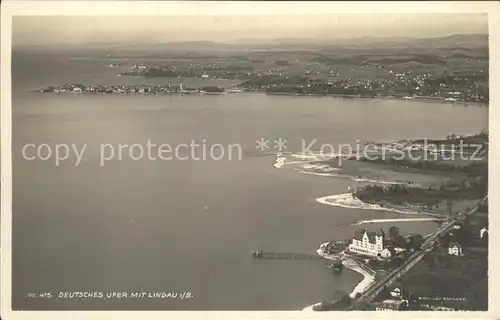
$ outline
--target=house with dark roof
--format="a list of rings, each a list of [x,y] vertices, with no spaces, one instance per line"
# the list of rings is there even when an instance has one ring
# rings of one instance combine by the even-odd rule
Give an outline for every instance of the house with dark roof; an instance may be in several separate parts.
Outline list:
[[[401,299],[402,297],[402,290],[399,286],[395,286],[391,291],[390,293],[391,297],[397,299]]]
[[[463,251],[462,247],[459,243],[455,242],[451,241],[453,242],[450,242],[448,248],[448,252],[450,255],[461,256],[464,254]]]

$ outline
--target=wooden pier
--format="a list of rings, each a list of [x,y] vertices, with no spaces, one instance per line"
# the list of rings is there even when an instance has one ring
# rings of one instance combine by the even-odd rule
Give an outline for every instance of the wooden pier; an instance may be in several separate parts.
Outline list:
[[[298,260],[312,260],[314,259],[319,260],[323,260],[323,258],[318,255],[299,253],[276,252],[265,252],[261,250],[257,250],[252,252],[252,257],[256,259],[284,259],[293,260],[291,259]]]

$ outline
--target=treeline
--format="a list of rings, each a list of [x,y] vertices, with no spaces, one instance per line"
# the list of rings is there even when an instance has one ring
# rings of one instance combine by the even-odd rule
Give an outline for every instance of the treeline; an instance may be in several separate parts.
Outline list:
[[[423,64],[437,64],[442,65],[446,64],[446,61],[434,55],[418,54],[413,55],[395,56],[377,58],[372,55],[335,56],[319,55],[309,60],[312,61],[322,63],[329,65],[368,65],[372,64],[381,67],[385,65],[390,65],[414,62],[417,62]]]
[[[334,296],[330,299],[326,299],[322,301],[319,305],[313,307],[313,311],[333,311],[338,310],[336,311],[344,310],[351,306],[353,301],[351,297],[346,293],[342,291],[338,290],[332,295]]]
[[[484,197],[488,191],[488,181],[487,176],[471,181],[462,181],[456,184],[441,184],[439,188],[430,187],[426,189],[418,187],[411,187],[401,184],[395,184],[390,186],[368,185],[353,192],[353,196],[367,203],[378,204],[385,202],[396,205],[415,204],[426,206],[430,208],[434,207],[438,207],[440,202],[447,199],[476,199]]]
[[[442,84],[447,86],[466,85],[472,85],[478,81],[488,81],[488,74],[471,74],[466,76],[453,76],[451,75],[439,77],[425,79],[425,84],[431,86],[438,87]]]
[[[278,85],[282,87],[285,90],[297,87],[303,85],[307,86],[309,80],[307,77],[297,76],[284,77],[279,75],[264,75],[260,76],[254,76],[249,79],[241,84],[240,86],[245,87],[256,87]]]
[[[429,170],[463,173],[465,173],[470,177],[474,177],[483,176],[488,174],[488,164],[485,162],[472,162],[467,164],[461,165],[457,164],[438,161],[428,160],[422,160],[416,161],[405,159],[396,159],[393,157],[389,157],[385,159],[370,159],[363,157],[359,159],[360,161],[393,165],[399,167],[412,168],[416,169]]]
[[[461,140],[465,144],[480,144],[484,146],[482,147],[487,147],[486,141],[487,143],[489,140],[489,134],[483,130],[476,134],[468,136],[463,136],[452,134],[447,135],[446,140],[440,139],[427,139],[427,144],[446,145],[459,145]],[[422,144],[425,142],[424,139],[410,141],[413,143],[416,144]]]
[[[212,86],[207,86],[209,87],[204,87],[200,90],[202,90],[206,92],[223,92],[226,90],[222,87]]]
[[[359,87],[360,86],[338,87],[326,84],[322,85],[317,85],[305,86],[301,85],[299,86],[281,85],[276,86],[271,86],[266,89],[266,92],[273,93],[282,93],[305,94],[314,94],[325,95],[330,94],[335,95],[358,96],[374,97],[378,94],[376,90],[371,90]]]

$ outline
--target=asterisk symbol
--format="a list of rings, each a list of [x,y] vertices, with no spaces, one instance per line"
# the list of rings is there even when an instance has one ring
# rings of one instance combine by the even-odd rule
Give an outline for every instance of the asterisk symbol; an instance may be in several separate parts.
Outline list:
[[[269,148],[269,146],[267,145],[269,142],[269,140],[265,140],[264,138],[259,139],[261,140],[256,140],[257,144],[256,148],[262,150],[260,151],[265,151],[263,150]]]
[[[275,145],[275,147],[274,148],[279,150],[280,152],[288,147],[286,145],[287,141],[281,138],[277,138],[279,139],[274,141]]]

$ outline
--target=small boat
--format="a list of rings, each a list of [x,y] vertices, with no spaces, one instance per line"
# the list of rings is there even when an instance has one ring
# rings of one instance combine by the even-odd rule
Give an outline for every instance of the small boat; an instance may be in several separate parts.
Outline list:
[[[262,258],[263,256],[263,250],[255,250],[253,251],[252,252],[252,256],[255,258]]]
[[[328,265],[328,268],[332,270],[337,273],[342,271],[343,267],[341,260],[337,260],[332,264]]]

